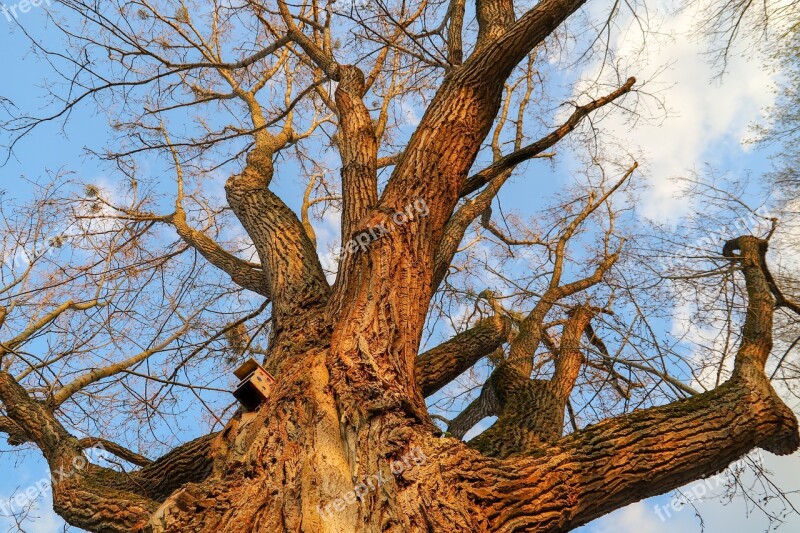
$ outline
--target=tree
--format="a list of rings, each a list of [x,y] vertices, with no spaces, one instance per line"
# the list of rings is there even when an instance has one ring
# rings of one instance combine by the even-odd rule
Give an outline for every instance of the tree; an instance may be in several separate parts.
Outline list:
[[[53,474],[53,507],[70,524],[92,531],[560,531],[579,526],[609,511],[717,472],[755,447],[785,455],[800,445],[796,418],[772,387],[765,369],[771,350],[775,307],[799,310],[773,279],[767,264],[768,236],[730,235],[714,259],[745,282],[746,306],[733,366],[718,386],[702,393],[672,376],[673,365],[641,353],[660,349],[652,333],[624,270],[625,234],[618,226],[626,211],[616,199],[627,191],[638,164],[626,156],[610,157],[597,147],[590,125],[610,108],[630,104],[637,80],[621,77],[611,89],[595,84],[562,116],[534,95],[558,41],[584,1],[545,0],[523,8],[505,0],[373,4],[356,8],[312,0],[304,3],[68,2],[58,2],[67,14],[49,19],[69,43],[67,52],[33,44],[67,82],[68,93],[53,85],[53,115],[11,115],[5,123],[12,146],[44,122],[67,117],[82,101],[97,100],[121,135],[99,156],[112,162],[126,182],[116,193],[59,176],[38,187],[26,210],[5,217],[6,257],[20,257],[4,267],[0,428],[14,445],[33,445],[43,454]],[[585,178],[531,224],[492,213],[497,194],[524,162],[553,155],[548,151],[574,131],[588,142]],[[206,399],[219,397],[219,377],[255,353],[277,380],[270,397],[254,412],[223,413]],[[211,431],[150,461],[143,442],[133,451],[115,440],[150,426],[153,439],[164,438],[152,420],[177,420],[187,401],[185,392],[206,405]],[[484,359],[491,370],[476,399],[442,429],[435,424],[425,400]],[[476,309],[453,339],[421,351],[427,317],[448,317],[447,306]],[[313,217],[339,208],[341,249],[324,264],[317,251]],[[296,212],[276,192],[280,170],[305,178],[305,193]],[[143,157],[169,159],[175,192],[158,188],[163,179],[142,176]],[[571,402],[582,401],[609,416],[581,428]],[[100,445],[123,462],[117,469],[87,461],[84,450]],[[503,291],[480,280],[480,246],[487,246],[504,270],[483,261]],[[203,187],[227,169],[224,205],[216,205]],[[424,104],[424,112],[406,141],[398,117]],[[322,140],[341,160],[335,181],[318,153]],[[493,414],[497,423],[467,443],[460,440],[478,421]],[[556,122],[533,141],[530,109],[538,105],[542,123]],[[246,233],[245,240],[229,234],[232,221]],[[75,220],[75,231],[63,236],[62,221]],[[596,388],[594,399],[576,392],[576,387]]]
[[[759,143],[763,145],[773,145],[778,147],[774,158],[776,167],[771,176],[776,189],[783,197],[789,215],[796,214],[797,210],[793,204],[797,191],[799,181],[795,167],[798,160],[797,146],[798,114],[798,95],[795,87],[798,77],[798,41],[797,28],[793,26],[773,52],[783,79],[779,82],[776,102],[768,111],[768,124],[758,127]]]

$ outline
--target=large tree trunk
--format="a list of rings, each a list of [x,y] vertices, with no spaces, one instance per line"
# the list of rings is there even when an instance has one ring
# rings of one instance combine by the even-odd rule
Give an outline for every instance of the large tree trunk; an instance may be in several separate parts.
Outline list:
[[[725,249],[740,249],[750,296],[750,306],[733,379],[716,389],[688,400],[611,419],[563,438],[552,433],[552,419],[532,406],[510,400],[501,403],[501,437],[475,445],[480,452],[451,437],[442,438],[413,402],[420,388],[411,386],[408,400],[381,394],[371,372],[350,372],[347,388],[336,386],[341,354],[356,344],[368,352],[365,337],[326,337],[323,329],[284,333],[294,338],[290,344],[305,347],[281,368],[282,378],[271,399],[256,412],[237,416],[214,442],[214,474],[199,484],[187,486],[168,497],[149,524],[154,531],[498,531],[563,531],[582,524],[623,505],[676,488],[693,479],[713,474],[756,446],[777,454],[791,453],[798,446],[797,421],[770,386],[763,370],[771,345],[773,299],[764,272],[765,242],[743,236]],[[575,339],[592,313],[579,307],[565,339],[563,367],[557,370],[548,392],[562,402],[576,371]],[[374,323],[375,306],[367,306],[345,325]],[[368,330],[373,340],[389,340],[394,322]],[[374,391],[376,395],[355,404],[348,400],[352,391]],[[515,438],[518,434],[539,433],[540,439]],[[503,442],[502,449],[492,448],[491,442]],[[307,347],[311,337],[316,337],[316,347]]]

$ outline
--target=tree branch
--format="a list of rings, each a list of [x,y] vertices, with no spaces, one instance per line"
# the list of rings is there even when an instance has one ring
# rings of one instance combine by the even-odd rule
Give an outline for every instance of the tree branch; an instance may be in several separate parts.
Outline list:
[[[371,116],[363,101],[363,97],[366,90],[364,75],[360,69],[351,65],[339,67],[340,80],[335,93],[335,98],[339,120],[339,127],[337,143],[342,162],[341,176],[342,182],[342,207],[341,238],[343,247],[360,230],[364,231],[368,212],[378,204],[377,175],[377,160],[378,140]],[[347,277],[355,273],[354,265],[357,259],[353,254],[346,254],[341,258],[335,285],[333,301],[338,302],[344,297]]]
[[[177,191],[174,214],[166,219],[175,227],[178,234],[184,241],[195,249],[213,265],[227,273],[231,278],[233,282],[244,288],[265,296],[269,296],[267,280],[264,272],[255,268],[224,250],[203,232],[196,230],[188,225],[185,211],[183,206],[184,196],[184,177],[182,167],[177,151],[173,146],[166,130],[162,124],[161,128],[166,142],[172,153],[177,175]]]
[[[463,62],[463,28],[466,4],[466,0],[451,0],[448,14],[449,20],[447,36],[448,56],[449,63],[454,66],[459,65]]]
[[[125,475],[116,477],[108,482],[110,487],[120,490],[130,491],[158,502],[162,502],[175,491],[188,483],[198,483],[208,477],[213,472],[213,442],[220,433],[212,433],[198,438],[177,447],[155,461],[150,461],[141,468]]]
[[[8,443],[13,446],[17,446],[30,441],[23,429],[7,416],[0,416],[0,433],[6,434],[8,438]]]
[[[78,445],[83,449],[93,448],[97,447],[109,452],[126,461],[138,466],[146,466],[153,463],[153,461],[122,446],[106,439],[93,437],[88,437],[78,440]]]
[[[442,470],[476,478],[465,490],[481,495],[478,504],[491,519],[490,530],[563,531],[571,530],[611,511],[637,501],[673,490],[693,480],[714,474],[755,447],[762,447],[773,452],[788,453],[797,448],[797,425],[793,414],[770,389],[754,393],[751,384],[735,379],[708,393],[665,406],[639,411],[587,427],[546,448],[546,454],[539,448],[534,456],[495,461],[485,458],[463,461],[461,467],[443,463]],[[559,510],[552,513],[541,512],[544,508]],[[609,485],[608,479],[618,480]]]
[[[251,238],[258,253],[269,283],[269,293],[273,301],[275,319],[280,321],[287,317],[297,316],[303,309],[323,302],[328,298],[329,288],[313,244],[297,217],[268,187],[273,175],[272,151],[265,147],[256,147],[248,156],[248,162],[243,172],[228,179],[225,187],[229,205]]]
[[[470,446],[474,447],[486,455],[497,457],[507,457],[545,448],[548,443],[562,437],[566,406],[584,359],[580,346],[580,339],[595,310],[589,306],[581,305],[572,309],[565,325],[554,374],[549,380],[530,379],[507,362],[503,362],[491,375],[485,387],[491,388],[498,399],[497,406],[498,420],[491,427],[469,442]]]
[[[370,209],[376,205],[378,200],[377,183],[377,140],[371,116],[362,99],[366,89],[364,76],[361,70],[353,65],[339,68],[341,73],[340,80],[335,93],[339,119],[339,137],[337,142],[342,160],[341,168],[343,200],[342,225],[343,241],[352,234]]]
[[[432,284],[434,290],[438,289],[444,279],[457,252],[467,230],[474,220],[489,209],[497,193],[512,173],[508,171],[497,177],[489,186],[474,198],[466,201],[451,217],[444,228],[444,232],[437,249],[434,262],[434,270]]]
[[[246,289],[269,298],[267,279],[263,271],[257,269],[226,251],[204,233],[194,229],[187,224],[185,213],[182,208],[174,213],[171,220],[179,236],[188,244],[196,250],[213,265],[228,274],[233,282]]]
[[[156,345],[116,363],[102,367],[92,369],[78,377],[61,388],[52,395],[53,406],[59,406],[80,390],[105,378],[115,375],[128,368],[147,359],[153,355],[163,350],[185,334],[193,324],[194,316],[188,317],[184,324],[163,341]]]
[[[595,110],[612,102],[630,91],[635,83],[635,77],[630,77],[625,84],[615,91],[605,96],[592,101],[584,105],[577,107],[566,121],[551,133],[537,141],[507,155],[470,177],[461,189],[460,196],[466,196],[479,189],[492,180],[504,174],[507,170],[512,169],[521,163],[537,156],[553,146],[576,128],[585,117]]]
[[[534,383],[529,379],[533,366],[533,358],[544,335],[542,325],[547,315],[559,301],[599,283],[605,274],[616,262],[620,250],[603,258],[592,274],[584,278],[560,285],[566,243],[582,221],[609,197],[630,175],[635,166],[597,202],[591,200],[561,235],[556,250],[556,262],[549,287],[526,317],[519,323],[519,331],[511,341],[508,357],[484,384],[480,397],[467,408],[473,411],[456,417],[449,431],[460,438],[470,429],[469,422],[475,423],[485,416],[499,415],[502,401],[488,401],[504,397],[499,388],[519,389],[528,398],[520,401],[540,402],[535,398],[541,395],[542,412],[551,413],[559,408],[551,390]],[[484,436],[483,441],[497,437],[498,443],[482,444],[487,450],[501,443],[505,451],[517,449],[515,445],[508,446],[499,442],[501,433],[498,428],[495,435]],[[515,425],[536,424],[539,428],[544,422],[513,421],[509,422]],[[548,432],[556,431],[556,425],[550,424]],[[533,435],[539,435],[541,431],[533,431]],[[493,182],[490,187],[496,186]]]
[[[515,22],[514,4],[512,0],[476,0],[476,16],[478,23],[479,29],[474,53],[480,53],[481,50],[500,39],[507,30]]]
[[[493,389],[484,387],[481,391],[481,395],[472,402],[450,422],[447,430],[454,438],[461,439],[479,422],[486,417],[495,415],[499,411],[498,402]]]
[[[494,198],[502,186],[510,177],[513,170],[519,163],[539,156],[576,128],[583,118],[593,111],[615,100],[631,90],[636,78],[629,78],[625,85],[607,96],[594,100],[588,104],[578,107],[564,124],[544,138],[499,159],[490,166],[469,178],[463,186],[460,193],[462,197],[476,191],[488,183],[493,184],[475,198],[468,201],[453,214],[447,224],[437,250],[432,287],[438,288],[445,276],[467,229],[476,218],[489,209]]]
[[[510,320],[496,315],[482,320],[472,328],[459,334],[444,343],[420,355],[416,361],[417,377],[417,382],[421,389],[424,396],[430,396],[467,370],[483,357],[490,354],[507,341],[510,330]]]
[[[506,79],[515,67],[530,51],[541,43],[571,15],[584,4],[587,0],[541,0],[495,40],[473,53],[465,64],[465,75],[471,79],[490,78]]]
[[[568,319],[563,331],[559,352],[559,356],[555,364],[555,372],[550,381],[554,394],[565,406],[574,387],[577,377],[585,359],[580,347],[580,341],[583,334],[597,310],[585,305],[580,305],[570,310]],[[563,420],[564,413],[562,408],[560,415]]]
[[[478,475],[468,486],[470,493],[479,495],[493,530],[561,531],[575,528],[616,508],[672,490],[690,481],[713,474],[757,446],[780,456],[791,453],[800,445],[797,420],[770,385],[763,369],[772,346],[773,299],[761,259],[768,242],[751,236],[743,236],[726,243],[723,254],[742,263],[749,298],[741,345],[736,356],[733,375],[729,381],[711,391],[667,405],[634,412],[590,426],[554,443],[545,450],[534,448],[535,455],[502,461],[472,458],[461,461],[469,464],[470,475]],[[543,508],[559,509],[559,513],[542,513]],[[607,479],[618,480],[609,486]],[[452,465],[442,465],[449,472]]]
[[[72,525],[93,531],[126,532],[139,530],[145,525],[157,507],[157,503],[132,492],[109,488],[107,480],[121,475],[113,471],[88,463],[78,440],[67,432],[44,403],[31,398],[19,383],[8,373],[0,371],[0,399],[4,405],[8,416],[24,433],[27,440],[36,444],[47,461],[51,472],[54,510]]]

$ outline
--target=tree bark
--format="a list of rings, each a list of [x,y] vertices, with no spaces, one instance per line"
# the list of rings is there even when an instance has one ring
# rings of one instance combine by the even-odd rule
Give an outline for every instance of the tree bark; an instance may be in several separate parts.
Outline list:
[[[736,359],[736,369],[731,380],[711,392],[665,406],[638,411],[599,423],[562,438],[553,420],[541,423],[542,397],[556,402],[563,422],[563,406],[581,358],[578,341],[594,311],[577,307],[567,326],[553,381],[502,389],[501,410],[514,402],[518,420],[529,416],[531,430],[524,439],[504,439],[505,448],[473,448],[451,438],[438,438],[427,420],[415,418],[412,406],[373,403],[344,412],[337,406],[342,399],[331,393],[330,353],[337,353],[335,336],[331,346],[298,358],[299,366],[281,382],[276,393],[260,410],[230,424],[217,440],[221,449],[211,477],[198,485],[185,486],[167,499],[150,524],[154,531],[203,530],[336,531],[562,531],[584,524],[614,508],[677,488],[688,481],[713,474],[756,446],[777,454],[792,453],[799,445],[796,419],[768,383],[763,368],[771,346],[773,300],[760,261],[764,241],[742,236],[731,245],[742,252],[731,258],[742,263],[750,297],[743,342]],[[414,455],[425,459],[391,474],[387,471],[391,463]],[[368,482],[382,470],[380,489],[370,490]],[[351,373],[350,377],[370,382],[372,375]],[[342,419],[342,415],[360,413],[365,419]],[[363,499],[355,497],[354,487],[361,487]]]
[[[509,321],[503,317],[496,316],[481,321],[472,328],[456,336],[452,339],[420,355],[416,360],[417,378],[417,383],[425,397],[432,395],[471,367],[483,357],[488,356],[508,340],[510,329]]]
[[[479,0],[476,4],[479,32],[474,52],[462,62],[463,49],[456,42],[449,52],[453,64],[397,163],[381,196],[376,190],[377,140],[363,97],[364,74],[354,66],[341,65],[295,24],[286,1],[278,0],[279,13],[288,29],[286,40],[301,48],[310,62],[338,84],[335,96],[342,158],[343,241],[376,225],[393,225],[392,230],[343,258],[335,287],[329,286],[308,233],[292,210],[270,189],[275,151],[291,142],[291,134],[269,135],[253,94],[233,91],[250,107],[257,134],[245,168],[226,182],[228,204],[254,243],[261,265],[255,270],[191,231],[180,212],[175,220],[183,238],[230,275],[271,298],[274,326],[265,365],[277,378],[271,394],[254,412],[238,412],[220,433],[199,438],[152,462],[119,448],[116,452],[144,465],[127,475],[85,463],[84,442],[69,434],[55,417],[60,403],[87,384],[107,376],[92,371],[41,401],[28,394],[12,375],[0,371],[1,428],[15,443],[32,442],[42,451],[54,476],[54,509],[70,523],[88,530],[108,532],[251,531],[279,532],[565,531],[627,504],[714,473],[755,447],[786,455],[800,445],[796,419],[770,385],[763,371],[772,346],[772,319],[777,295],[765,264],[766,242],[746,235],[727,243],[722,251],[743,272],[748,294],[748,309],[732,378],[715,390],[682,401],[613,418],[564,436],[564,409],[584,360],[579,342],[596,310],[579,305],[566,323],[555,370],[550,380],[530,380],[532,357],[542,339],[544,318],[557,301],[599,283],[620,252],[607,251],[590,276],[561,284],[566,241],[636,167],[597,202],[593,196],[568,226],[557,245],[551,285],[510,342],[509,355],[494,371],[478,402],[453,423],[462,432],[488,413],[499,414],[498,423],[468,444],[441,434],[429,416],[424,398],[508,341],[510,326],[500,314],[418,356],[427,310],[468,224],[483,212],[512,167],[568,134],[587,113],[631,90],[633,79],[611,95],[579,108],[560,130],[504,158],[469,180],[469,173],[497,114],[506,80],[520,61],[583,4],[585,0],[542,0],[516,21],[511,0]],[[463,2],[453,1],[452,32],[460,32]],[[486,185],[486,189],[457,209],[462,197]],[[424,204],[424,216],[407,208]]]

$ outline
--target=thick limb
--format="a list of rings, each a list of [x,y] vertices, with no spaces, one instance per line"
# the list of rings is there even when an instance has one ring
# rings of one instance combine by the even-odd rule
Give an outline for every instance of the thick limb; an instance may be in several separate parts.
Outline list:
[[[324,302],[330,291],[314,247],[299,219],[269,188],[273,173],[272,153],[266,148],[257,147],[248,157],[248,162],[243,172],[228,179],[226,189],[229,204],[251,238],[259,255],[269,283],[269,293],[272,297],[275,317],[279,324],[283,319],[301,315],[305,309]]]
[[[467,370],[483,357],[490,354],[507,341],[510,328],[509,320],[496,316],[482,320],[472,328],[456,336],[444,343],[420,355],[416,361],[417,377],[417,382],[421,389],[424,396],[430,396]]]
[[[779,455],[793,453],[800,443],[797,419],[772,388],[763,370],[772,346],[772,317],[775,304],[761,259],[768,243],[755,237],[745,236],[728,242],[724,254],[741,263],[749,298],[741,345],[737,354],[732,378],[714,390],[667,405],[634,412],[601,422],[556,441],[544,449],[536,447],[514,458],[499,461],[484,457],[465,455],[451,465],[442,466],[456,478],[462,474],[484,473],[464,486],[488,513],[492,530],[562,531],[577,527],[624,505],[672,490],[690,481],[716,473],[741,456],[757,447]]]
[[[83,448],[79,441],[65,430],[45,404],[30,397],[21,385],[8,373],[0,371],[0,396],[8,417],[22,432],[26,441],[33,442],[41,451],[48,463],[52,475],[53,503],[55,511],[74,525],[88,530],[117,532],[134,531],[144,526],[157,505],[155,501],[129,491],[110,488],[104,480],[120,475],[115,472],[89,464],[83,454]]]
[[[524,454],[546,446],[562,436],[566,406],[584,360],[580,347],[580,340],[586,326],[594,315],[594,310],[586,305],[573,308],[565,325],[553,376],[548,380],[529,379],[516,371],[514,367],[504,363],[492,374],[487,385],[498,399],[497,406],[498,419],[495,424],[470,442],[470,446],[477,448],[486,455],[497,457],[506,457],[517,454]]]

